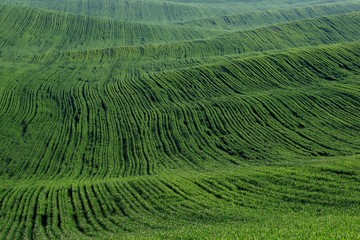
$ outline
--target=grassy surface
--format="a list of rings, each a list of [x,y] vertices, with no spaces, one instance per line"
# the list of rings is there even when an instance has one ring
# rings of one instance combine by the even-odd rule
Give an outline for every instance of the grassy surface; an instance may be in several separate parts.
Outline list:
[[[1,35],[1,46],[5,51],[12,48],[22,55],[30,53],[38,53],[51,51],[100,48],[128,45],[181,41],[207,37],[220,32],[209,30],[205,30],[198,28],[144,24],[120,21],[68,14],[23,7],[4,5],[0,5],[0,20],[1,24],[0,31],[5,33]]]
[[[19,67],[12,65],[2,70],[9,81],[3,81],[2,120],[0,131],[5,135],[14,135],[13,139],[4,137],[1,150],[8,160],[4,164],[2,177],[17,178],[97,178],[157,173],[172,169],[206,169],[225,164],[240,164],[244,162],[260,162],[277,161],[291,157],[358,153],[358,143],[354,137],[354,130],[359,128],[356,118],[359,110],[356,102],[359,97],[356,84],[340,80],[359,75],[358,54],[359,44],[347,44],[338,46],[322,47],[244,58],[202,66],[149,74],[134,72],[130,79],[115,72],[110,76],[103,73],[118,67],[112,65],[87,62],[73,69],[69,65],[65,67],[30,64]],[[89,76],[83,72],[94,71]],[[340,108],[339,101],[346,105]],[[39,127],[48,130],[39,132]],[[123,131],[123,126],[127,126],[127,131]],[[28,156],[19,163],[24,155]],[[13,126],[9,130],[10,121]]]
[[[176,24],[187,26],[198,26],[204,28],[210,28],[232,30],[240,30],[253,28],[257,27],[298,20],[344,13],[355,12],[360,10],[360,6],[359,2],[347,2],[343,3],[332,3],[315,5],[308,7],[303,7],[280,9],[263,11],[259,11],[248,13],[236,14],[232,14],[207,18],[201,18],[193,20],[178,22]]]
[[[163,23],[208,17],[225,15],[229,14],[246,13],[272,9],[282,9],[295,7],[310,6],[329,3],[340,2],[355,2],[347,0],[309,0],[305,1],[269,0],[237,1],[222,1],[196,0],[198,1],[180,0],[167,1],[159,0],[104,0],[100,1],[94,0],[67,0],[69,1],[55,0],[0,0],[1,3],[46,9],[51,10],[89,16],[93,16],[120,20],[142,22],[154,22]]]
[[[24,58],[37,60],[41,59],[48,62],[60,61],[90,61],[94,60],[109,61],[120,60],[124,63],[131,61],[152,61],[151,65],[161,65],[161,61],[168,64],[172,61],[174,65],[190,59],[194,62],[204,63],[201,61],[217,62],[208,58],[230,55],[229,58],[238,57],[239,54],[253,54],[257,52],[281,50],[292,48],[356,41],[360,40],[357,30],[360,23],[360,13],[357,12],[296,21],[269,26],[217,35],[212,37],[208,36],[202,39],[189,39],[200,37],[195,30],[193,36],[187,35],[188,41],[176,42],[176,31],[168,38],[169,44],[155,44],[151,41],[158,38],[154,34],[148,37],[153,39],[147,44],[137,45],[131,42],[133,37],[121,34],[115,35],[111,33],[102,35],[96,26],[93,27],[94,31],[82,33],[79,29],[83,26],[84,22],[79,22],[79,24],[71,25],[72,29],[54,29],[50,27],[44,27],[42,33],[51,36],[54,40],[45,44],[37,44],[33,29],[39,29],[35,26],[26,30],[28,37],[20,38],[16,35],[10,34],[3,36],[4,41],[2,55],[13,59]],[[22,21],[14,21],[10,23],[6,22],[3,26],[4,31],[12,29],[14,25],[19,28]],[[73,36],[82,36],[81,43],[73,40]],[[150,64],[136,64],[133,68],[141,68]],[[35,56],[27,52],[47,53]],[[157,67],[161,71],[166,70],[168,66]],[[190,62],[185,62],[184,66],[191,66]],[[144,34],[151,33],[146,30]],[[119,47],[123,45],[130,45],[125,47]]]
[[[12,184],[11,187],[1,189],[2,214],[2,231],[0,236],[11,238],[34,238],[38,239],[51,238],[57,239],[61,238],[82,239],[94,238],[101,239],[117,238],[140,239],[209,239],[224,238],[228,239],[289,238],[308,238],[312,239],[327,238],[358,238],[359,216],[359,170],[358,156],[351,157],[331,158],[291,162],[282,165],[242,167],[235,167],[208,172],[192,172],[161,175],[79,182],[51,182],[43,181]]]
[[[49,0],[36,1],[17,1],[0,5],[0,161],[0,239],[336,239],[358,239],[359,233],[360,123],[360,15],[358,1],[238,1],[234,3],[227,1],[167,1],[56,1],[51,6]]]

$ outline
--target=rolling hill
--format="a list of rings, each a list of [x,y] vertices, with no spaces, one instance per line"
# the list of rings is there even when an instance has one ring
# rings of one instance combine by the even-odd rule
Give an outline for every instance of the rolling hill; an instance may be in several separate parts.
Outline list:
[[[302,7],[262,11],[258,11],[249,13],[235,14],[204,18],[200,18],[193,20],[178,22],[175,24],[186,26],[198,26],[204,28],[210,28],[232,30],[241,30],[270,25],[286,22],[331,15],[345,13],[360,11],[360,4],[357,2],[346,2],[344,3],[332,3],[309,6],[310,7]]]
[[[41,0],[12,2],[0,0],[0,165],[0,239],[284,239],[359,238],[360,168],[360,121],[360,3],[356,1],[328,1],[322,0],[294,1],[159,1],[87,0],[55,1]]]
[[[44,9],[81,15],[90,16],[127,21],[143,22],[166,23],[177,21],[184,21],[192,19],[220,16],[231,14],[244,13],[251,13],[264,10],[275,9],[282,9],[307,6],[314,6],[322,4],[341,2],[340,3],[355,2],[352,0],[308,0],[304,1],[272,0],[256,0],[252,1],[244,0],[237,1],[229,0],[218,1],[212,0],[174,0],[170,1],[156,0],[104,0],[100,1],[94,0],[70,0],[66,1],[38,0],[0,0],[1,3]]]

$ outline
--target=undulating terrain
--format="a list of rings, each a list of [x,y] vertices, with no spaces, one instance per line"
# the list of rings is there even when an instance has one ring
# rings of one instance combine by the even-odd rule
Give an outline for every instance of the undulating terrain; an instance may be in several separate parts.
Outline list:
[[[0,239],[360,239],[360,1],[335,0],[94,0],[0,0]]]

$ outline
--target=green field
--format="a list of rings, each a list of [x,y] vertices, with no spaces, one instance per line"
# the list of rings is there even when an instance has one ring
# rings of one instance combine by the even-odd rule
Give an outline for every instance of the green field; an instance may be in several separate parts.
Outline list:
[[[0,0],[0,240],[5,239],[360,239],[360,1],[334,0],[195,0],[68,0]]]

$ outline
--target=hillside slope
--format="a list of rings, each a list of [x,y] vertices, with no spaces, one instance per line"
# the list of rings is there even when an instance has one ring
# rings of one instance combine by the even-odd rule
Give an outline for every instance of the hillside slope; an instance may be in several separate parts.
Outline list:
[[[357,33],[360,21],[360,13],[352,13],[350,14],[342,14],[326,17],[296,21],[232,33],[199,40],[162,44],[153,44],[137,46],[131,46],[115,48],[95,49],[80,51],[55,52],[26,56],[16,56],[16,61],[26,61],[30,63],[38,63],[55,64],[60,66],[69,65],[75,66],[81,64],[83,69],[88,68],[91,72],[90,68],[100,64],[104,67],[111,64],[112,75],[116,75],[116,79],[127,79],[131,76],[137,76],[143,73],[156,72],[163,72],[168,70],[184,68],[220,61],[226,61],[243,56],[250,56],[262,54],[265,51],[278,51],[295,48],[321,45],[355,41],[359,41],[360,37]]]
[[[360,16],[358,1],[298,0],[262,0],[250,1],[206,0],[140,1],[108,0],[104,1],[86,0],[55,1],[45,0],[18,1],[0,6],[0,239],[289,239],[299,236],[305,239],[359,239],[360,201],[360,137]]]
[[[314,0],[300,1],[274,0],[234,1],[185,1],[141,0],[104,0],[100,1],[94,0],[70,0],[66,1],[58,0],[0,0],[0,3],[10,4],[14,4],[22,6],[38,8],[75,14],[127,21],[163,23],[188,20],[193,19],[231,14],[255,12],[258,11],[272,9],[281,9],[305,6],[310,6],[328,3],[330,0]],[[339,3],[354,2],[347,0],[333,0],[329,2],[341,2]]]
[[[246,29],[286,22],[331,15],[345,13],[360,11],[360,3],[356,2],[346,2],[344,3],[334,3],[317,5],[306,7],[275,10],[259,11],[250,13],[246,13],[213,17],[209,18],[201,18],[193,20],[178,22],[176,24],[184,26],[198,26],[204,28],[217,28],[230,30],[231,29]]]
[[[14,71],[14,65],[2,69],[1,123],[1,135],[14,137],[2,139],[2,157],[7,159],[2,168],[2,177],[21,179],[29,177],[34,178],[58,179],[67,176],[73,178],[97,178],[158,173],[170,168],[205,169],[211,166],[245,162],[278,161],[285,157],[349,154],[358,152],[358,142],[352,137],[359,127],[355,121],[358,109],[356,104],[357,94],[356,88],[349,92],[333,83],[335,80],[359,74],[358,44],[294,51],[266,56],[258,56],[164,73],[144,74],[135,78],[131,76],[125,81],[117,80],[117,74],[108,72],[108,66],[97,65],[91,70],[82,65],[76,68],[33,65]],[[341,130],[323,129],[324,124]],[[92,71],[92,75],[84,75],[83,70]],[[338,101],[342,102],[349,109],[338,106]],[[267,139],[277,139],[275,143]]]
[[[25,53],[37,53],[41,52],[78,49],[87,49],[103,47],[110,47],[139,44],[180,41],[201,38],[216,34],[216,31],[206,30],[198,28],[158,25],[144,24],[103,19],[93,17],[81,16],[23,7],[4,5],[0,5],[0,31],[4,33],[0,37],[0,45],[2,49],[7,49],[12,48],[20,54]]]

